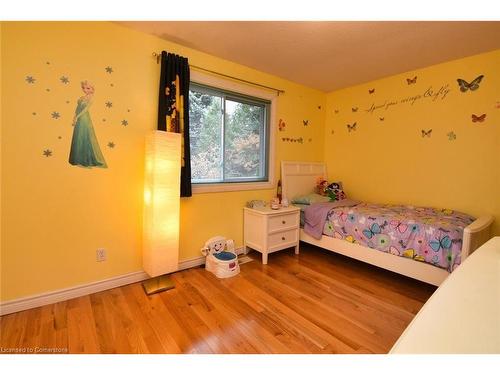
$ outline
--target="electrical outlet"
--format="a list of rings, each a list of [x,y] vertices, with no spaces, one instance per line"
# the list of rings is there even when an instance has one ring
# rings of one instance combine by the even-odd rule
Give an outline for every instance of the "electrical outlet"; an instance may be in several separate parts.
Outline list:
[[[96,251],[96,260],[97,262],[101,262],[106,261],[107,258],[106,249],[102,248],[98,248]]]

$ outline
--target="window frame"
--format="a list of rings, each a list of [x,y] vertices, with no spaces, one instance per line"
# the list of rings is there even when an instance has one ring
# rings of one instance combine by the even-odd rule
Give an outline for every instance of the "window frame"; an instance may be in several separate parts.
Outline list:
[[[230,98],[232,93],[239,102],[243,97],[256,98],[269,103],[269,108],[266,114],[268,123],[267,130],[264,135],[267,137],[266,147],[267,157],[267,178],[260,181],[245,182],[240,180],[229,182],[192,183],[192,189],[193,193],[208,193],[213,192],[236,191],[270,189],[274,188],[275,178],[275,118],[277,95],[268,91],[252,87],[244,84],[196,71],[192,71],[190,83],[201,86],[206,87],[207,91],[211,89],[215,91],[219,90],[224,92]],[[255,104],[251,102],[248,104]]]

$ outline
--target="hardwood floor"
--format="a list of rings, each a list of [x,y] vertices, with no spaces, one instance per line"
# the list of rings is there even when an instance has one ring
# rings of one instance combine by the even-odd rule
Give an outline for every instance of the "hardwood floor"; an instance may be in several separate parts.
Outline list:
[[[241,273],[236,277],[220,280],[201,267],[173,274],[176,289],[147,297],[140,283],[133,284],[55,304],[4,316],[0,322],[0,347],[4,348],[61,348],[63,352],[76,353],[387,353],[414,316],[434,291],[435,287],[302,243],[300,256],[295,256],[292,249],[270,254],[268,266],[261,265],[260,253],[249,253],[254,261],[241,265]]]

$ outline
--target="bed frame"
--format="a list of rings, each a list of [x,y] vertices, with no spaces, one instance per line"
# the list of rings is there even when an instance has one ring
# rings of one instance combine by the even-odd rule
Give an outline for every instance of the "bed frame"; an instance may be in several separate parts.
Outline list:
[[[431,284],[438,286],[446,279],[450,272],[429,264],[394,255],[339,239],[323,235],[320,241],[306,234],[302,228],[300,234],[300,240],[340,254],[416,279]],[[281,161],[281,169],[282,191],[283,197],[289,200],[297,196],[311,193],[315,189],[317,177],[328,177],[325,164],[320,162],[303,162]],[[470,254],[490,238],[490,228],[494,218],[490,215],[480,217],[464,229],[462,252],[462,262]]]

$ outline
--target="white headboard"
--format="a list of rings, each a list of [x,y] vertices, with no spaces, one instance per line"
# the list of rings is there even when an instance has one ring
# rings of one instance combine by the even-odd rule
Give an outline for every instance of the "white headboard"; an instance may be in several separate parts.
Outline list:
[[[281,166],[282,194],[283,198],[290,200],[297,196],[311,193],[314,192],[318,176],[327,179],[326,165],[321,162],[304,162],[282,161]]]

